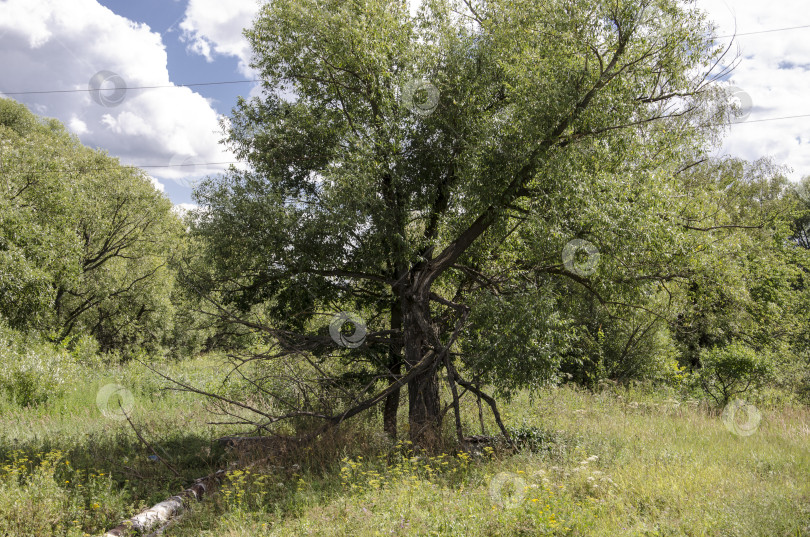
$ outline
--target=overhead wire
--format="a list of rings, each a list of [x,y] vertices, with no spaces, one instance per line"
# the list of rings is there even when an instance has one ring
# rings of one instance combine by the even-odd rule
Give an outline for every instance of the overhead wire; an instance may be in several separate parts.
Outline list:
[[[245,80],[213,81],[183,84],[140,86],[125,87],[126,90],[167,89],[176,88],[223,85],[229,85],[261,82],[261,79],[243,79]],[[123,168],[131,168],[144,169],[218,166],[238,164],[240,161],[229,161],[227,162],[219,162],[168,164],[124,165],[118,165]],[[54,90],[31,90],[10,92],[0,91],[0,95],[25,95],[71,93],[99,91],[99,88],[78,88],[74,89]],[[809,118],[810,114],[797,115],[739,121],[715,124],[708,126],[729,126],[804,118]],[[721,39],[744,36],[790,31],[810,28],[810,24],[796,26],[718,36],[714,39]],[[109,168],[101,168],[61,169],[60,172],[81,171],[102,171]]]
[[[182,84],[154,85],[146,86],[129,86],[120,89],[132,90],[155,89],[164,89],[190,87],[221,85],[227,85],[251,83],[257,83],[263,81],[260,79],[245,79],[241,80],[221,81],[213,81]],[[60,93],[69,93],[99,91],[101,88],[78,88],[74,89],[48,90],[29,90],[9,92],[0,91],[0,94],[7,95],[55,94]],[[810,28],[810,24],[741,33],[730,34],[721,36],[715,36],[714,39],[724,39],[728,38],[789,31]]]
[[[128,90],[155,89],[164,89],[188,87],[205,86],[222,85],[261,82],[260,78],[251,80],[218,81],[182,84],[161,85],[147,86],[127,86],[120,89]],[[66,93],[86,92],[99,91],[104,91],[104,89],[98,88],[79,88],[75,89],[55,90],[37,90],[10,92],[0,91],[1,95],[20,95],[43,94]]]

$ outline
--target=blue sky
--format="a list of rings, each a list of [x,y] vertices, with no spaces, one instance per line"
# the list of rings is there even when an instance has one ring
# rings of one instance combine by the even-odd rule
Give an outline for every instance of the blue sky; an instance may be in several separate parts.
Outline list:
[[[235,157],[221,144],[220,119],[229,113],[238,96],[257,91],[255,84],[178,87],[183,84],[251,79],[256,77],[249,67],[250,51],[241,32],[253,19],[260,8],[257,0],[0,0],[0,94],[23,102],[35,113],[60,119],[85,145],[102,148],[125,164],[144,167],[156,184],[175,204],[186,208],[191,201],[191,188],[198,177],[222,171]],[[810,117],[790,117],[810,115],[807,93],[810,81],[810,28],[783,29],[810,24],[810,15],[804,15],[807,0],[781,0],[772,3],[759,0],[698,0],[696,5],[718,24],[720,35],[739,33],[732,51],[739,55],[739,64],[726,84],[737,87],[743,100],[751,103],[750,115],[742,122],[732,125],[714,154],[735,156],[752,160],[765,156],[790,168],[788,175],[794,180],[810,174]],[[86,91],[92,80],[104,80],[102,90],[119,81],[129,87],[117,102]],[[74,93],[17,94],[11,92],[75,89]],[[140,86],[171,86],[157,89],[130,89]]]
[[[167,65],[171,82],[178,85],[215,81],[235,81],[249,79],[239,69],[239,59],[235,56],[223,54],[216,54],[208,58],[190,49],[181,24],[186,19],[186,12],[189,2],[185,0],[99,0],[100,4],[106,7],[118,15],[133,21],[147,24],[155,32],[160,32],[167,54]],[[193,90],[207,99],[216,112],[227,116],[239,96],[246,96],[252,88],[252,84],[223,84],[225,85],[194,86]],[[175,181],[167,181],[163,183],[166,194],[176,203],[191,203],[190,188],[186,183],[179,184]]]
[[[24,103],[35,113],[59,119],[87,146],[102,148],[128,165],[143,167],[175,205],[188,206],[194,182],[204,175],[220,172],[237,159],[219,142],[222,137],[221,119],[229,114],[238,96],[249,96],[256,83],[181,87],[186,84],[246,80],[256,78],[249,66],[250,52],[241,30],[250,25],[259,8],[257,0],[118,0],[0,0],[0,93]],[[119,84],[126,89],[113,100],[112,85]],[[74,90],[69,93],[27,93],[51,90]],[[96,81],[101,86],[98,93],[86,91]],[[153,89],[137,89],[144,86],[161,86]]]
[[[110,9],[116,14],[133,21],[145,23],[154,31],[161,34],[167,53],[167,65],[173,84],[186,84],[211,81],[245,80],[245,75],[239,71],[239,61],[235,56],[223,55],[216,55],[213,61],[209,61],[203,56],[188,49],[187,43],[183,39],[183,32],[180,26],[185,17],[188,1],[164,0],[99,0],[100,4]],[[238,96],[247,94],[251,86],[246,84],[195,87],[195,91],[208,99],[212,99],[212,104],[219,113],[225,114],[229,113]]]

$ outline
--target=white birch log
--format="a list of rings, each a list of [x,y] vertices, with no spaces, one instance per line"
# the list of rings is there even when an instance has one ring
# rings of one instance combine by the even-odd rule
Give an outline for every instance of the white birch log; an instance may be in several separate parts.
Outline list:
[[[225,471],[221,470],[213,474],[196,480],[194,484],[183,492],[164,501],[134,516],[120,525],[106,532],[103,537],[121,537],[153,531],[175,519],[183,513],[188,506],[188,502],[192,499],[199,501],[207,494],[211,492],[215,486],[225,474]]]

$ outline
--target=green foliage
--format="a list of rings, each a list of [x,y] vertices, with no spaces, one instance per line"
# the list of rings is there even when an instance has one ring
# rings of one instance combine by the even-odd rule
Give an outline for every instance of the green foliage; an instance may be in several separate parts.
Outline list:
[[[0,309],[12,325],[23,329],[41,326],[47,315],[48,310],[53,307],[55,293],[51,283],[50,275],[44,270],[29,262],[21,248],[15,245],[11,245],[6,249],[0,250]],[[4,220],[2,224],[6,224],[8,220]]]
[[[247,35],[267,93],[238,103],[228,121],[228,145],[249,167],[204,181],[194,195],[203,209],[195,215],[190,229],[200,254],[188,282],[222,307],[223,323],[255,332],[269,347],[262,360],[306,352],[312,372],[294,371],[308,383],[305,398],[278,397],[278,411],[304,402],[307,411],[322,412],[316,403],[347,386],[337,366],[346,367],[354,379],[378,378],[347,399],[359,401],[385,386],[432,348],[438,357],[446,343],[463,378],[483,380],[504,394],[561,380],[563,372],[590,386],[606,376],[627,379],[658,374],[646,365],[658,344],[671,351],[663,334],[674,315],[671,290],[694,271],[693,253],[715,240],[686,227],[708,194],[693,188],[686,197],[680,169],[700,158],[714,131],[705,127],[705,105],[724,101],[718,91],[695,84],[694,72],[710,72],[724,51],[704,40],[712,28],[690,3],[593,0],[538,2],[427,2],[414,18],[403,3],[380,0],[358,3],[283,0],[265,4]],[[335,348],[324,335],[323,320],[340,311],[360,312],[372,337],[357,349]],[[562,254],[573,238],[590,241],[602,256],[592,272],[583,275],[563,265]],[[440,383],[427,378],[448,365],[436,362],[423,380],[409,382],[411,392]],[[690,110],[668,116],[668,107]],[[327,383],[318,368],[331,372]],[[273,385],[262,395],[278,393]]]
[[[471,298],[474,306],[470,316],[470,326],[460,347],[466,357],[465,366],[476,372],[484,382],[489,383],[495,381],[501,394],[507,395],[522,386],[541,386],[559,380],[559,369],[560,357],[569,344],[565,337],[569,329],[565,320],[560,318],[555,297],[537,289],[543,289],[542,284],[537,287],[503,287],[501,295],[497,296],[484,292]]]
[[[517,447],[532,452],[538,452],[542,450],[550,450],[554,444],[558,443],[558,438],[556,434],[524,422],[519,426],[507,426],[506,428],[510,437]]]
[[[85,148],[56,121],[37,118],[22,105],[6,99],[0,99],[0,313],[14,328],[37,331],[60,340],[84,334],[93,336],[103,350],[117,349],[126,353],[141,345],[153,349],[170,342],[172,335],[174,273],[167,264],[181,249],[182,224],[171,210],[171,203],[153,187],[146,174],[136,169],[119,165],[118,161],[96,150]]]
[[[744,394],[751,388],[756,388],[762,385],[769,377],[772,371],[772,361],[769,355],[761,351],[757,351],[739,342],[733,342],[727,345],[710,349],[703,353],[701,359],[702,366],[697,375],[701,386],[705,392],[721,405],[727,404],[733,396]]]
[[[34,335],[26,335],[0,325],[0,397],[13,405],[22,407],[39,405],[58,397],[76,381],[79,371],[75,358],[65,349],[46,341]]]
[[[713,244],[702,247],[696,256],[692,274],[685,283],[678,318],[672,325],[674,334],[682,349],[684,364],[695,369],[703,349],[726,345],[738,339],[754,347],[774,349],[795,339],[806,330],[806,323],[802,322],[805,298],[803,267],[808,266],[808,253],[790,240],[794,219],[801,215],[801,209],[792,196],[782,169],[775,167],[768,159],[751,163],[730,159],[722,162],[712,162],[691,171],[689,182],[707,194],[706,202],[715,207],[714,216],[695,225],[717,240]]]

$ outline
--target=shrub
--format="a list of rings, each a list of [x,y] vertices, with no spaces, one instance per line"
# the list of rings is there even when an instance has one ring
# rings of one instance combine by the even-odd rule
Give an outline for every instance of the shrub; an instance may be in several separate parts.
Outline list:
[[[725,405],[733,396],[745,393],[751,388],[759,387],[768,379],[772,372],[771,361],[767,353],[758,352],[751,348],[739,342],[734,342],[728,345],[713,348],[703,352],[701,357],[702,367],[697,374],[697,378],[703,390],[720,405]]]
[[[99,344],[93,336],[88,334],[84,334],[72,339],[68,347],[71,355],[77,363],[87,366],[95,366],[99,365],[98,350],[99,352]]]
[[[551,433],[539,428],[528,425],[524,422],[521,426],[507,426],[506,428],[512,440],[519,449],[525,449],[533,452],[537,452],[546,449],[550,449],[551,445],[557,442],[556,437]]]
[[[66,349],[41,340],[34,336],[26,336],[4,326],[0,326],[0,396],[21,407],[37,405],[45,402],[55,395],[59,395],[78,378],[78,366],[74,358]]]

